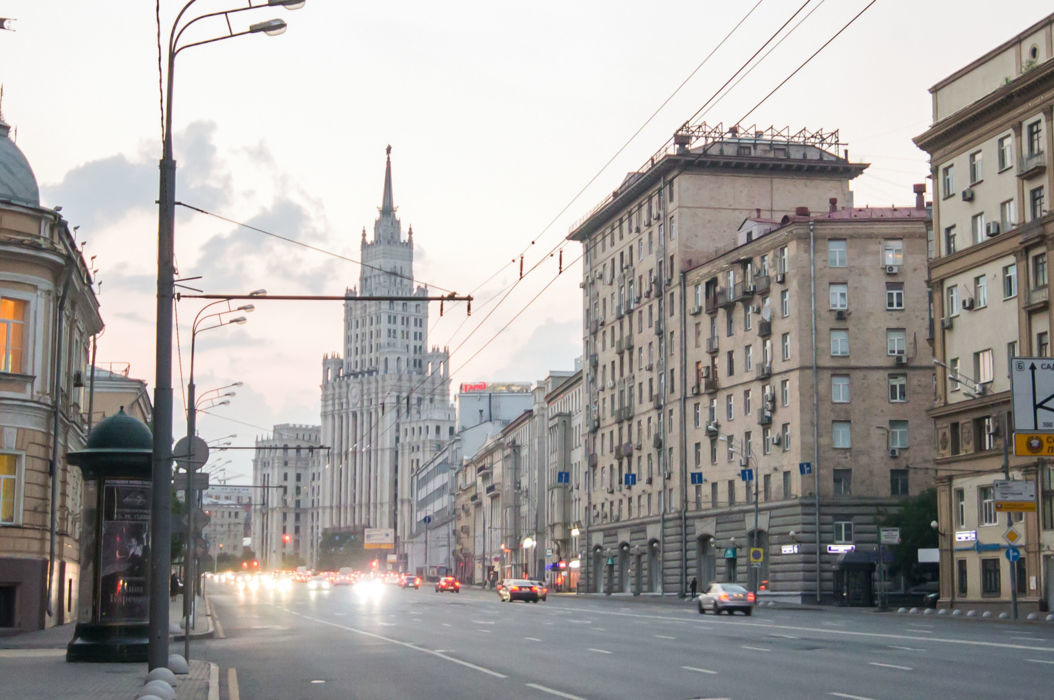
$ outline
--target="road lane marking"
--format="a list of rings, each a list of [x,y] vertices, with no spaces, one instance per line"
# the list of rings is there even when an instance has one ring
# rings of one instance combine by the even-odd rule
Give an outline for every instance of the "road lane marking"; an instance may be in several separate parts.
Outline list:
[[[587,650],[592,652],[604,654],[612,654],[613,652],[606,650],[594,648],[588,648]]]
[[[922,652],[927,651],[924,649],[905,646],[889,645],[889,648],[902,650],[914,652]]]
[[[491,630],[479,628],[478,627],[477,631],[483,633],[491,633]]]
[[[313,684],[325,684],[326,682],[325,680],[321,680],[315,679],[317,680],[311,680],[310,683]]]
[[[534,683],[526,683],[525,685],[539,691],[570,700],[585,700],[582,697],[566,693]]]
[[[688,666],[681,666],[682,669],[704,674],[713,675],[717,675],[719,671]]]
[[[532,637],[524,637],[525,640],[533,641],[538,642],[542,642],[543,640],[538,638]]]
[[[662,635],[656,634],[652,636],[656,637],[655,638],[671,640],[675,640],[676,638],[677,637],[666,635]]]
[[[220,700],[219,677],[219,668],[218,664],[209,662],[209,681],[208,700]]]
[[[836,692],[829,692],[828,694],[835,697],[845,698],[851,700],[872,700],[874,699],[864,696],[860,696],[842,693]]]
[[[229,700],[240,700],[240,694],[237,677],[236,669],[232,667],[228,669],[227,679],[228,695]]]
[[[495,624],[495,621],[491,620],[473,620],[471,621],[475,624],[482,624],[491,625]]]
[[[797,636],[784,634],[775,633],[770,636],[788,639],[800,639]]]
[[[914,670],[910,667],[892,664],[888,664],[876,662],[869,662],[869,665],[872,665],[878,667],[888,668],[906,671]]]
[[[344,630],[360,635],[383,641],[426,654],[466,667],[491,676],[504,679],[508,676],[488,668],[449,656],[443,653],[421,647],[413,643],[401,641],[393,638],[325,620],[320,618],[314,618],[292,610],[284,609],[289,613],[301,617],[310,621]],[[239,700],[232,696],[231,700]]]
[[[215,630],[216,638],[221,639],[226,638],[223,627],[221,623],[218,615],[214,607],[212,610],[212,618],[214,625]]]
[[[606,628],[601,627],[597,627],[592,629],[596,630],[594,631],[602,632],[606,631]]]
[[[770,651],[772,649],[759,647],[744,645],[740,647],[743,649],[755,651],[766,652]]]
[[[1049,660],[1031,659],[1026,659],[1026,661],[1035,663],[1046,664],[1054,664],[1054,661]]]
[[[449,623],[442,623],[442,626],[446,627],[450,627],[453,626]]]

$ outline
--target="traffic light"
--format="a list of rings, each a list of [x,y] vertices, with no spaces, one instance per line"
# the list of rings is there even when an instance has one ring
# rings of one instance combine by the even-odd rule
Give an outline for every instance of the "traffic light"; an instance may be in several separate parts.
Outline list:
[[[288,544],[291,542],[291,536],[289,533],[285,533],[282,535],[282,539],[283,543]]]

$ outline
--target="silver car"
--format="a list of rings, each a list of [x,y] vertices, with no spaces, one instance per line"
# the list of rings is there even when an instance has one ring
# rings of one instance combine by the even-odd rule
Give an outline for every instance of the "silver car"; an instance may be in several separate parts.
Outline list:
[[[729,583],[711,583],[707,590],[698,596],[697,601],[699,614],[705,614],[708,610],[718,614],[722,612],[726,612],[731,615],[736,611],[741,611],[747,616],[751,615],[755,604],[755,594],[737,584]]]

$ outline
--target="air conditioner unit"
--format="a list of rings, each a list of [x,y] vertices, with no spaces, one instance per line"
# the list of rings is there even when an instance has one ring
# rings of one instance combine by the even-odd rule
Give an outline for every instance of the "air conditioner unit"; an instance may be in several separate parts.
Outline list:
[[[664,477],[667,481],[668,480],[672,479],[672,473],[671,471],[667,471],[664,473]]]
[[[975,300],[968,297],[964,297],[961,302],[961,307],[966,310],[970,310],[974,308],[975,304]]]
[[[846,320],[847,314],[846,310],[842,309],[835,310],[835,319],[841,321]]]
[[[700,388],[699,384],[694,384],[691,389],[691,392],[692,396],[697,396],[700,392]]]
[[[609,380],[607,383],[606,387],[610,390],[614,389],[615,385],[613,380]]]
[[[899,266],[895,265],[886,265],[885,270],[886,274],[890,274],[891,275],[895,274],[899,274],[900,270]]]
[[[654,363],[647,363],[645,366],[645,371],[649,371],[653,370],[654,366]]]
[[[897,448],[891,448],[889,451],[889,456],[892,458],[896,458],[900,456],[900,450]]]
[[[992,237],[996,236],[1000,234],[1000,224],[997,222],[987,222],[985,225],[985,232],[988,237]]]
[[[783,272],[778,272],[776,275],[776,282],[781,284],[785,282],[785,273]]]
[[[941,329],[951,329],[953,326],[953,319],[950,317],[946,317],[941,319]]]
[[[711,374],[711,368],[708,366],[700,368],[700,374],[701,378],[705,379],[709,379]]]
[[[967,188],[962,191],[961,196],[962,200],[968,202],[973,201],[974,197],[974,192],[971,188]]]
[[[772,436],[771,441],[773,445],[779,446],[781,443],[782,437],[781,439],[781,434],[777,433]]]
[[[719,424],[715,422],[716,423],[711,423],[706,426],[706,430],[707,434],[712,435],[717,435],[719,432]]]
[[[761,306],[759,305],[754,305],[750,307],[752,313],[756,314],[760,314],[761,312]]]
[[[902,354],[895,355],[895,364],[900,366],[907,365],[907,360],[906,356]]]
[[[653,478],[651,477],[647,477],[645,481],[645,483],[649,485],[653,483]]]

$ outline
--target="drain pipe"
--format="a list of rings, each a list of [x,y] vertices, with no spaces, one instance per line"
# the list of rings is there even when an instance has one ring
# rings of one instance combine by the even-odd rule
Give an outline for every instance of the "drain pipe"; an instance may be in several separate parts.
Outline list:
[[[815,558],[816,600],[818,605],[821,601],[821,556],[820,513],[819,452],[818,405],[819,401],[818,386],[816,283],[815,266],[815,221],[810,218],[809,227],[809,234],[811,319],[813,406],[813,458],[814,498]]]
[[[67,268],[56,310],[53,325],[54,330],[52,368],[52,386],[51,390],[53,414],[52,419],[52,446],[49,464],[49,473],[51,485],[49,557],[46,613],[50,617],[54,617],[52,603],[55,573],[55,563],[57,532],[57,505],[59,492],[58,483],[57,457],[59,446],[60,397],[62,361],[62,336],[63,314],[75,261],[71,261],[71,266]]]

